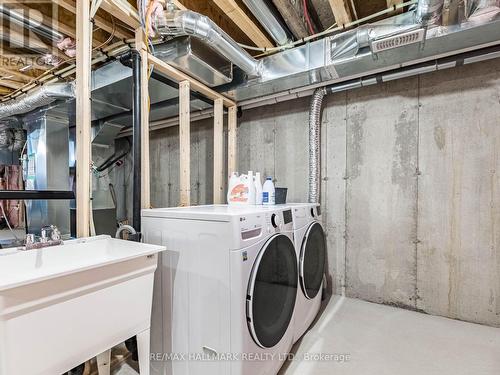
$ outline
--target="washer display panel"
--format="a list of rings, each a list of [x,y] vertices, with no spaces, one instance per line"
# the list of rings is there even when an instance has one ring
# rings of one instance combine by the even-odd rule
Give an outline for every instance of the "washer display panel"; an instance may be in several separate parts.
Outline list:
[[[300,258],[300,276],[301,286],[304,294],[308,299],[312,299],[316,297],[320,290],[322,283],[326,259],[326,246],[325,235],[322,226],[318,223],[314,223],[309,227],[303,240]]]
[[[298,285],[298,269],[293,242],[287,236],[280,234],[273,237],[268,241],[260,252],[253,267],[248,290],[247,303],[247,320],[250,331],[255,342],[261,347],[270,348],[278,344],[288,329],[294,310]]]

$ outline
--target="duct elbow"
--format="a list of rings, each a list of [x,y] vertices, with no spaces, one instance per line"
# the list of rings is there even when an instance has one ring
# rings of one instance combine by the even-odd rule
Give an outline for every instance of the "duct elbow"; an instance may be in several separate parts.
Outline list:
[[[426,25],[430,24],[434,24],[438,22],[442,14],[444,4],[444,0],[419,0],[417,5],[416,14],[416,18],[418,23]]]
[[[228,35],[208,17],[189,10],[171,11],[167,10],[161,16],[157,16],[153,23],[156,30],[159,35],[172,37],[181,36],[191,36],[200,40],[219,53],[224,56],[250,76],[255,77],[261,76],[262,72],[262,66],[261,62],[255,59],[242,48]]]

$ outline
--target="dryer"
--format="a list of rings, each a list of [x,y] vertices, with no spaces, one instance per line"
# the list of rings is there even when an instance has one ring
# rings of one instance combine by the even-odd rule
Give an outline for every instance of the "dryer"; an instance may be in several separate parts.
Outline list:
[[[293,239],[292,210],[286,207],[231,207],[223,205],[143,210],[142,221],[145,242],[164,245],[168,248],[161,256],[155,279],[151,334],[152,374],[168,375],[276,375],[293,344],[293,317],[298,287],[298,270]]]
[[[302,204],[288,204],[292,210],[296,253],[299,272],[299,285],[294,318],[294,342],[298,341],[307,330],[316,317],[320,309],[327,253],[326,246],[326,237],[321,222],[321,212],[319,204],[307,203]]]

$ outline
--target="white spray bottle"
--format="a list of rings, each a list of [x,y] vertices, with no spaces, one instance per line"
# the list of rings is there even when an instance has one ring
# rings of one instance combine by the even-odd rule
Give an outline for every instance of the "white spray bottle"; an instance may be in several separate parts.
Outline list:
[[[255,196],[256,196],[255,200],[255,204],[258,205],[262,205],[263,201],[262,196],[263,198],[263,188],[261,180],[261,176],[260,172],[256,172],[255,179]]]

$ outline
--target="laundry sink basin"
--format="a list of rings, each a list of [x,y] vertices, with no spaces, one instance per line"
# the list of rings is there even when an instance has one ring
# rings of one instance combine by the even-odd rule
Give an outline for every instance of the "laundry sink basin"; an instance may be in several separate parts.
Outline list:
[[[157,253],[166,249],[160,246],[113,239],[107,235],[70,241],[62,245],[35,250],[0,253],[0,375],[59,375],[135,335],[149,333],[154,273],[157,266]]]

